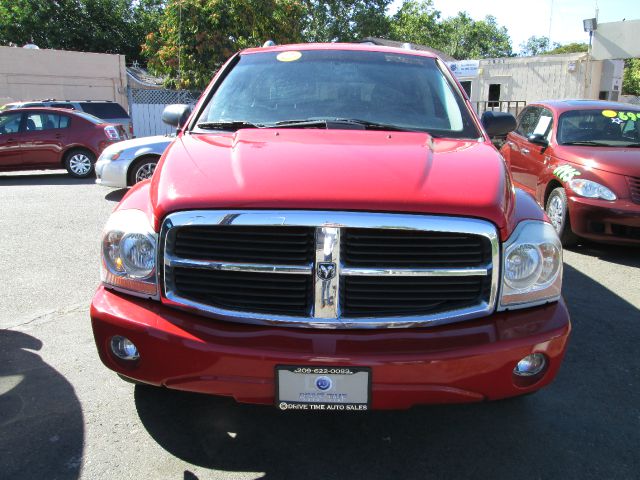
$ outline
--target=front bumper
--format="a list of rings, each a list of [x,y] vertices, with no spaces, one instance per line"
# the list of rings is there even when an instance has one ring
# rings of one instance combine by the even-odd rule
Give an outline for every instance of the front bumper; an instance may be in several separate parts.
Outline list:
[[[631,245],[640,245],[640,206],[628,200],[618,200],[611,202],[603,200],[596,200],[573,196],[569,200],[569,212],[571,227],[576,235],[589,239],[601,242]]]
[[[96,293],[91,306],[92,327],[100,357],[107,367],[123,375],[146,383],[175,389],[227,396],[244,403],[273,404],[275,400],[274,370],[277,365],[363,366],[371,368],[371,406],[375,409],[405,409],[417,404],[469,402],[504,398],[534,391],[550,383],[556,375],[565,352],[571,327],[568,312],[563,301],[540,307],[496,314],[481,319],[442,326],[418,329],[324,330],[271,327],[229,323],[186,313],[166,307],[155,301],[136,298],[108,290],[101,286]],[[512,372],[517,362],[534,351],[548,356],[548,369],[534,385],[518,386]],[[109,343],[113,335],[123,335],[137,344],[141,359],[133,366],[126,365],[111,354]]]
[[[132,160],[118,158],[118,160],[104,160],[98,159],[95,165],[96,181],[97,184],[108,187],[123,188],[127,188],[127,177],[129,165],[130,165]]]

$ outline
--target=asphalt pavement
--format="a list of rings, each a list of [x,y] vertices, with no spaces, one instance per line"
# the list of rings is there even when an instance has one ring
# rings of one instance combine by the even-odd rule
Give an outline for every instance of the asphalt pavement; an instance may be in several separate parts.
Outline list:
[[[320,479],[640,479],[640,249],[586,244],[565,252],[564,293],[572,316],[573,330],[565,362],[554,384],[534,395],[504,401],[467,405],[427,406],[399,412],[335,413],[281,412],[271,407],[239,405],[228,399],[138,386],[124,382],[100,363],[92,338],[88,308],[99,279],[99,241],[101,228],[124,191],[108,189],[57,173],[0,174],[0,479],[9,479]]]

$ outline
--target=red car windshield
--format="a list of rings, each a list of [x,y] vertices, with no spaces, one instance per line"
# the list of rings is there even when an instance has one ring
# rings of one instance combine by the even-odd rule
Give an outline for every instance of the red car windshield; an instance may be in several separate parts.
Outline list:
[[[589,110],[576,110],[563,113],[559,119],[557,142],[562,145],[572,145],[618,147],[640,147],[640,110],[632,110],[593,109]]]
[[[477,138],[482,136],[475,126],[460,94],[439,68],[434,58],[400,53],[339,50],[294,50],[282,52],[268,52],[243,55],[222,82],[206,106],[197,123],[200,129],[222,129],[226,126],[233,129],[249,126],[265,127],[286,126],[305,128],[347,128],[357,126],[361,128],[426,131],[436,136],[460,138]]]

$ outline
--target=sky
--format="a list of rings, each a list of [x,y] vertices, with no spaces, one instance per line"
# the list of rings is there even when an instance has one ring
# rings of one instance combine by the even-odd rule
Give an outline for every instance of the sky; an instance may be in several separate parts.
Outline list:
[[[499,25],[507,27],[511,38],[514,51],[519,51],[522,43],[532,36],[549,36],[552,42],[564,44],[575,42],[589,43],[589,35],[583,31],[582,20],[596,17],[596,6],[598,10],[598,22],[603,23],[624,20],[640,20],[640,0],[481,0],[433,0],[434,7],[441,12],[443,18],[454,16],[460,11],[466,11],[474,20],[481,20],[487,15],[494,15]],[[402,0],[394,0],[390,12],[395,13],[402,3]]]

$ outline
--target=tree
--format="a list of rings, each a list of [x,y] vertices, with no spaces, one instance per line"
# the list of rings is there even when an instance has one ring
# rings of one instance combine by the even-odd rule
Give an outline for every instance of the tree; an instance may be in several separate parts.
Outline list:
[[[589,47],[587,43],[579,43],[575,42],[564,45],[557,46],[552,50],[543,53],[546,54],[561,54],[574,53],[587,52]]]
[[[41,48],[48,48],[108,53],[117,53],[126,55],[128,60],[142,59],[140,47],[147,33],[156,29],[163,9],[164,1],[157,0],[0,0],[0,44],[6,45],[11,43],[21,45],[32,41]]]
[[[483,20],[478,21],[474,20],[465,12],[461,12],[456,16],[440,20],[441,13],[434,8],[432,0],[406,0],[398,11],[392,18],[390,32],[392,39],[425,45],[441,51],[455,58],[461,59],[512,56],[511,40],[505,27],[500,27],[494,17],[488,16]]]
[[[640,96],[640,59],[636,58],[637,59],[629,59],[625,60],[625,67],[623,77],[622,95],[629,95]]]
[[[520,44],[520,56],[535,56],[544,54],[548,52],[553,49],[561,47],[559,43],[555,42],[551,46],[549,37],[543,36],[532,36],[524,42]]]
[[[427,0],[423,1],[405,1],[395,15],[392,17],[390,25],[390,39],[429,46],[437,49],[443,46],[445,42],[444,33],[441,25],[439,24],[440,14],[433,6],[432,0]]]
[[[330,0],[326,1],[314,0],[302,0],[305,11],[303,36],[306,41],[315,42],[324,42],[339,41],[348,42],[371,36],[386,36],[389,31],[389,19],[385,13],[392,0]]]
[[[512,56],[511,40],[506,27],[499,26],[495,18],[489,14],[484,20],[475,21],[465,12],[461,12],[455,17],[449,18],[442,22],[446,44],[440,49],[457,59],[504,57]]]
[[[167,5],[158,31],[148,34],[142,51],[149,59],[149,67],[155,73],[167,76],[169,87],[193,89],[200,89],[205,87],[216,70],[237,50],[252,46],[259,46],[268,38],[280,43],[289,43],[301,41],[306,12],[301,3],[295,0],[170,0]]]

